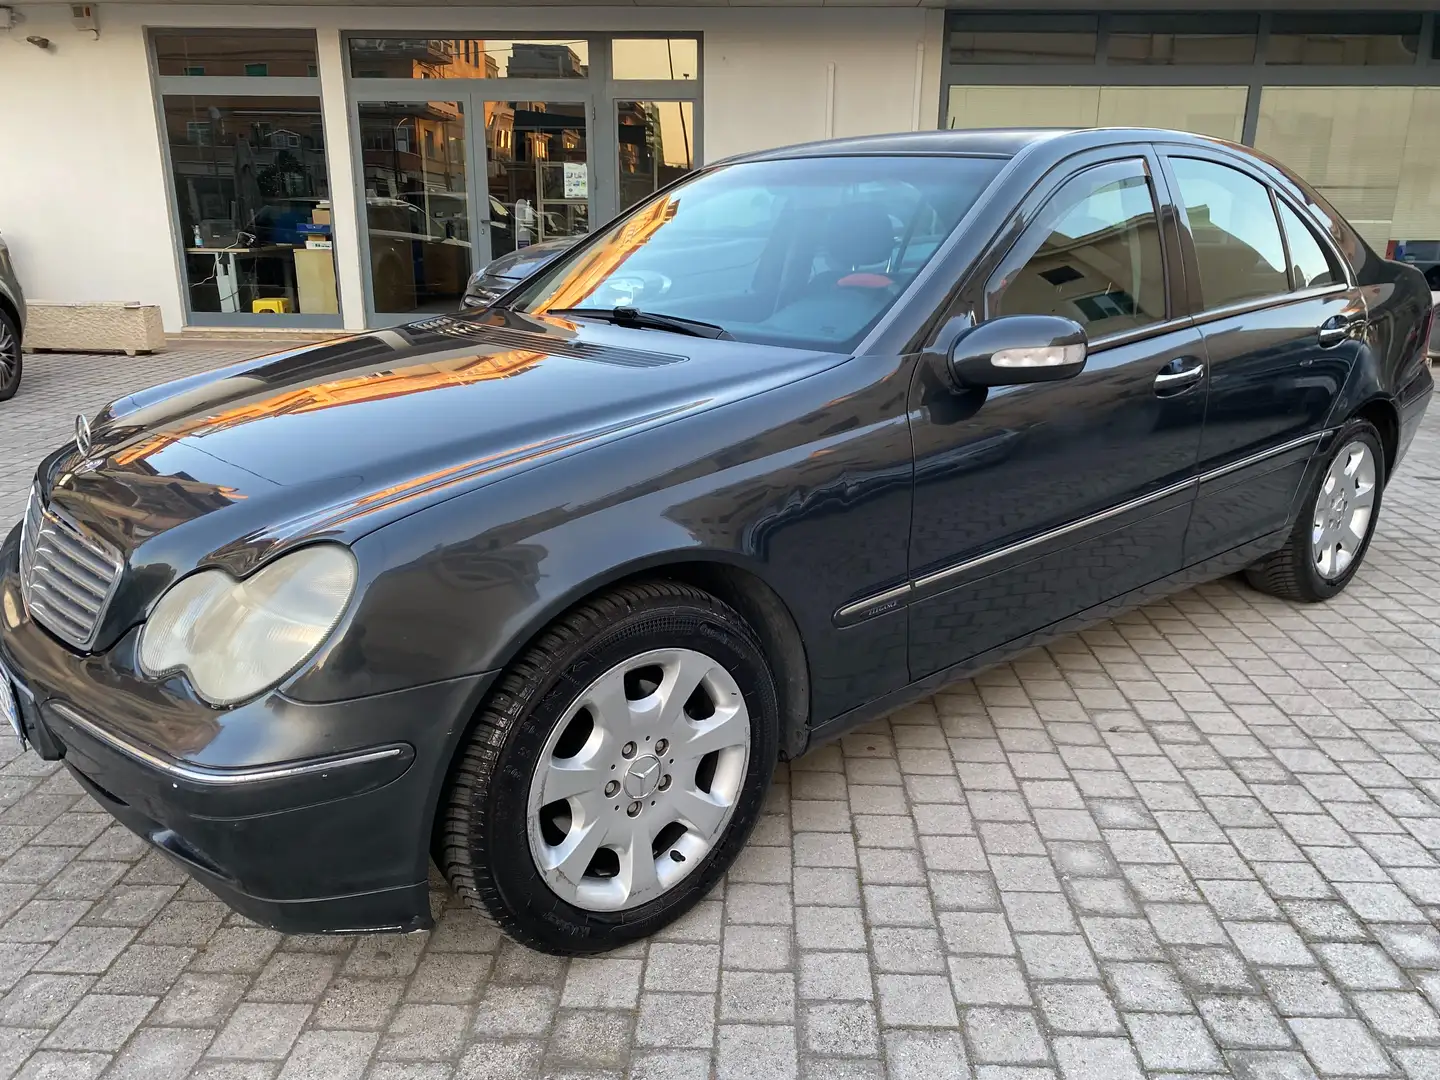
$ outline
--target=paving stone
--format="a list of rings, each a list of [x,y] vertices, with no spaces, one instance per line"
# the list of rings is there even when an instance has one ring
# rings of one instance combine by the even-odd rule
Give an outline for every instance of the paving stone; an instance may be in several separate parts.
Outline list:
[[[933,1080],[938,1077],[964,1077],[969,1073],[968,1060],[959,1032],[889,1031],[884,1038],[889,1080]]]
[[[875,981],[879,999],[880,1022],[885,1026],[954,1028],[958,1021],[954,1001],[947,980],[940,976],[922,975],[877,975]]]
[[[107,1076],[108,1080],[181,1080],[190,1075],[213,1036],[210,1031],[178,1028],[153,1027],[138,1031],[117,1057]],[[337,1075],[335,1080],[346,1080],[343,1076]]]
[[[951,983],[955,1000],[962,1005],[1031,1005],[1031,996],[1019,964],[1014,959],[1006,957],[953,957],[949,962]]]
[[[715,1022],[715,1003],[711,996],[703,994],[680,994],[643,992],[641,996],[635,1035],[636,1046],[651,1047],[684,1048],[688,1047],[709,1049],[714,1038]]]
[[[1122,1034],[1123,1030],[1108,995],[1100,985],[1091,983],[1049,983],[1037,985],[1034,989],[1035,997],[1048,1026],[1052,1031],[1075,1034]]]
[[[967,1039],[976,1062],[1042,1063],[1048,1061],[1049,1053],[1035,1016],[1030,1010],[975,1007],[966,1010],[964,1020]]]
[[[1341,1019],[1298,1018],[1288,1022],[1302,1047],[1320,1073],[1362,1076],[1385,1075],[1392,1071],[1383,1051],[1358,1020]]]
[[[1064,1080],[1143,1080],[1132,1044],[1121,1038],[1067,1037],[1055,1038],[1053,1045],[1054,1053]]]
[[[468,1045],[453,1075],[455,1080],[531,1080],[538,1077],[544,1050],[543,1043],[531,1041],[501,1043],[489,1042],[472,1043]]]
[[[1250,1048],[1283,1048],[1291,1045],[1291,1039],[1282,1024],[1264,999],[1249,997],[1213,997],[1197,999],[1196,1005],[1218,1043],[1225,1047]]]
[[[207,1051],[209,1057],[269,1060],[281,1060],[288,1054],[311,1010],[308,1005],[243,1003],[238,1005]]]
[[[1114,993],[1116,1004],[1125,1011],[1190,1012],[1193,1006],[1176,972],[1166,965],[1157,963],[1110,963],[1103,966],[1105,976]]]
[[[720,1080],[777,1080],[798,1076],[798,1064],[796,1054],[795,1029],[791,1027],[731,1024],[720,1026],[717,1038],[716,1078]]]
[[[114,1052],[120,1049],[155,1005],[157,998],[143,996],[88,994],[68,1013],[63,1021],[45,1041],[46,1049]]]
[[[1172,1069],[1186,1072],[1224,1068],[1219,1053],[1199,1017],[1154,1013],[1127,1014],[1125,1021],[1145,1069],[1153,1070]]]
[[[1364,992],[1353,995],[1352,1000],[1362,1015],[1374,1030],[1387,1040],[1404,1042],[1431,1043],[1440,1042],[1440,1017],[1419,993]]]
[[[452,1056],[461,1048],[469,1013],[463,1006],[407,1003],[398,1008],[386,1028],[379,1045],[378,1057],[391,1060],[441,1060]]]
[[[807,1005],[804,1010],[803,1033],[803,1048],[807,1053],[859,1057],[869,1057],[878,1054],[878,1039],[875,1013],[870,1003],[817,1003]]]

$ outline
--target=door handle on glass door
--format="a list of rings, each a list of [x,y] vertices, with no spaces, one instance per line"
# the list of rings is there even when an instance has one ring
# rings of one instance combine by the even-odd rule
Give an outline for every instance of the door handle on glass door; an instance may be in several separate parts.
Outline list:
[[[1169,362],[1154,378],[1154,388],[1157,395],[1173,395],[1185,392],[1200,382],[1205,372],[1204,362],[1192,357],[1181,357]]]
[[[1335,315],[1321,324],[1317,331],[1318,342],[1323,347],[1328,348],[1338,345],[1348,337],[1352,336],[1355,326],[1363,321],[1363,316],[1351,313]]]

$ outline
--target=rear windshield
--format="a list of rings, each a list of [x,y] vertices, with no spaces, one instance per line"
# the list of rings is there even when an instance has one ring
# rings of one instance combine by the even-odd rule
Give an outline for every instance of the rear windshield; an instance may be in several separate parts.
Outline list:
[[[578,318],[624,308],[711,324],[739,341],[849,352],[894,303],[1002,168],[1003,160],[993,158],[866,156],[792,159],[741,163],[704,173],[642,205],[584,245],[540,272],[512,303],[517,310],[535,313],[566,311]]]

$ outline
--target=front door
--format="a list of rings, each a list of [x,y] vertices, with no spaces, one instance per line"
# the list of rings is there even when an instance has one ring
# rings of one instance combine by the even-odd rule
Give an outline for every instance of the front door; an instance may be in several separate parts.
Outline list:
[[[1365,306],[1358,290],[1350,286],[1338,258],[1285,200],[1229,156],[1188,149],[1168,156],[1166,163],[1193,254],[1188,253],[1191,308],[1203,336],[1211,374],[1199,467],[1201,479],[1194,513],[1185,544],[1185,563],[1198,562],[1284,528],[1325,422],[1360,352]]]
[[[563,102],[507,100],[483,101],[484,145],[481,216],[486,247],[479,263],[532,244],[585,234],[591,226],[591,166],[587,134],[589,105],[585,101]]]
[[[1086,328],[1092,348],[1084,372],[1069,381],[956,393],[921,375],[912,391],[911,412],[916,455],[914,515],[911,545],[910,674],[915,679],[1025,636],[1081,610],[1171,574],[1180,567],[1182,541],[1190,509],[1203,413],[1205,373],[1200,335],[1185,319],[1172,319],[1173,231],[1161,232],[1154,155],[1138,147],[1122,160],[1099,161],[1056,178],[1021,209],[1031,223],[991,275],[985,288],[984,315],[1053,314],[1071,318]]]

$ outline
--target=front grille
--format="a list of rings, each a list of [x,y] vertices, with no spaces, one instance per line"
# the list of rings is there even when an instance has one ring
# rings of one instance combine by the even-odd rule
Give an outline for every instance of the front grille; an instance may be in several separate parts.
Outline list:
[[[45,508],[37,487],[32,489],[22,534],[20,566],[21,592],[29,613],[40,624],[68,643],[84,650],[91,645],[124,563],[121,557],[108,546],[91,537],[57,511]]]

